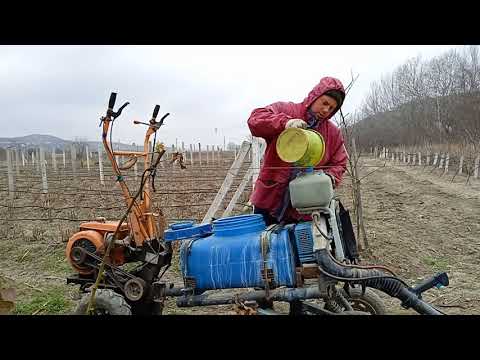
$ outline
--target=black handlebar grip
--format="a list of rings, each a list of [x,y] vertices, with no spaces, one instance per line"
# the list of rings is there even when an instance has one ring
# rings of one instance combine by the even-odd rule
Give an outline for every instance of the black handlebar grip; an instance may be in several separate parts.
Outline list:
[[[114,105],[115,105],[117,93],[113,92],[112,92],[110,96],[109,102],[109,106],[108,104],[109,109],[113,109]]]
[[[156,105],[153,112],[152,118],[155,119],[156,119],[157,116],[159,112],[160,108],[160,106],[158,105]]]

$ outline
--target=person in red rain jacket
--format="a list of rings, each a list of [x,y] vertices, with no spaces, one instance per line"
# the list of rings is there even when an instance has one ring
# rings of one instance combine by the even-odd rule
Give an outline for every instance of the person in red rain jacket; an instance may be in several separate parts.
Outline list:
[[[278,137],[284,129],[292,127],[309,128],[317,131],[323,136],[326,146],[324,158],[316,167],[323,170],[331,179],[334,187],[339,185],[345,172],[348,155],[345,148],[343,137],[340,130],[330,119],[341,107],[345,97],[345,91],[341,81],[332,77],[324,77],[310,92],[306,98],[300,103],[286,102],[277,102],[262,108],[254,109],[247,122],[252,135],[265,139],[267,145],[262,166],[252,194],[250,200],[254,207],[254,213],[262,214],[267,224],[283,222],[290,223],[308,219],[292,208],[289,196],[288,183],[297,175],[292,165],[281,160],[276,151],[276,142]]]

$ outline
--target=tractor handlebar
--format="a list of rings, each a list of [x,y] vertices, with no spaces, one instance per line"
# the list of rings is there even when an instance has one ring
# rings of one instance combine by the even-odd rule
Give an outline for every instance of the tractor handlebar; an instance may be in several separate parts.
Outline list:
[[[112,92],[110,96],[108,107],[113,111],[113,110],[116,100],[117,93],[113,92]]]
[[[108,105],[107,116],[111,117],[114,119],[120,116],[124,108],[128,105],[129,105],[129,102],[124,103],[115,113],[113,110],[113,109],[115,105],[117,93],[113,92],[110,95],[109,101]]]
[[[158,115],[160,109],[160,105],[156,105],[153,112],[152,119],[155,120]]]

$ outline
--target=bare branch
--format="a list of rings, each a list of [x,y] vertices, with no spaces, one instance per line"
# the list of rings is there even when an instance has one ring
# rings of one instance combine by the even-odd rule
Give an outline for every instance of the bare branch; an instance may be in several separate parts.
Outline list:
[[[352,75],[352,79],[350,83],[349,83],[345,89],[345,94],[349,94],[348,93],[357,79],[358,79],[359,75],[357,75],[354,79],[353,77],[353,73],[350,75]]]

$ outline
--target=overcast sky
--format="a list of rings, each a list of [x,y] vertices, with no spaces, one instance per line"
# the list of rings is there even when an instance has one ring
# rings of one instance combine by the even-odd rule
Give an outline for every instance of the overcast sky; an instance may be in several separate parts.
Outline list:
[[[238,143],[247,137],[249,132],[246,122],[252,110],[276,101],[301,101],[323,76],[335,76],[347,86],[352,73],[360,75],[344,104],[344,113],[352,112],[359,107],[371,84],[403,63],[409,58],[421,55],[423,59],[429,59],[457,46],[271,46],[184,46],[65,46],[0,46],[0,104],[1,108],[0,137],[10,137],[34,134],[49,134],[71,141],[77,137],[101,141],[99,119],[105,112],[111,90],[117,92],[117,107],[127,100],[130,104],[115,122],[113,135],[114,141],[142,143],[146,127],[133,124],[133,120],[149,121],[155,104],[161,105],[160,114],[171,112],[157,136],[167,144],[182,143],[223,144],[223,138]]]

